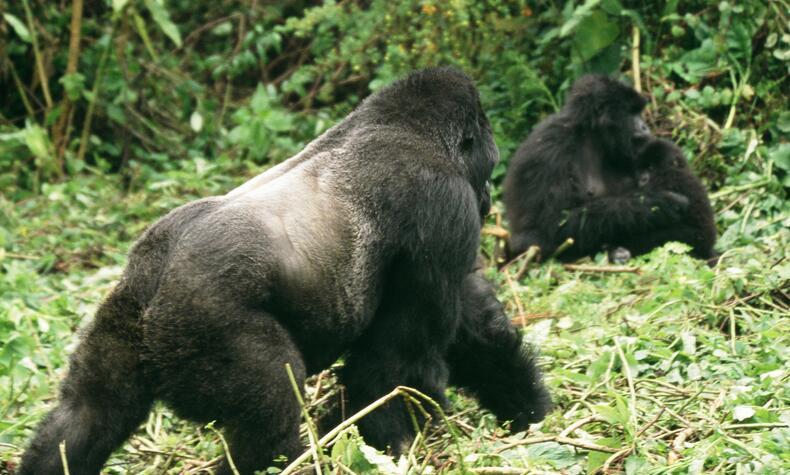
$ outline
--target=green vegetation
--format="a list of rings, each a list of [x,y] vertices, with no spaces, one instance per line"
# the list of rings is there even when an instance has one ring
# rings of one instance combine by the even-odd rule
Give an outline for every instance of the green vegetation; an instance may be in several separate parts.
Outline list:
[[[585,71],[622,72],[653,98],[646,115],[654,131],[679,143],[711,190],[724,257],[714,269],[686,256],[680,244],[670,244],[621,268],[605,267],[602,256],[577,268],[553,263],[488,270],[514,319],[541,348],[541,362],[558,409],[527,434],[510,435],[463,395],[452,391],[453,412],[419,438],[408,458],[393,461],[374,452],[350,429],[325,450],[323,473],[790,473],[790,215],[790,110],[790,5],[786,0],[630,2],[615,0],[557,1],[407,1],[269,2],[254,0],[62,0],[0,0],[0,391],[0,473],[12,472],[32,429],[52,402],[78,333],[121,272],[130,243],[149,224],[170,209],[195,198],[222,193],[296,151],[351,110],[368,93],[415,67],[455,63],[477,79],[503,158],[494,175],[500,182],[510,154],[536,123],[557,108],[571,82]],[[209,469],[223,450],[217,431],[183,422],[160,407],[109,462],[104,473],[196,473]],[[329,373],[311,381],[305,399],[311,414],[318,414],[324,396],[334,389]],[[482,252],[491,257],[496,238],[486,233]],[[488,226],[500,223],[496,207]]]

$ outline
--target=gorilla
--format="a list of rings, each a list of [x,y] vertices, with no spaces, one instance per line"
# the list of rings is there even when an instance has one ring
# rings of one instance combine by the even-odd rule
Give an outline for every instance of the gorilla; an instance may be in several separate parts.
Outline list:
[[[646,101],[637,91],[614,79],[598,75],[586,75],[575,82],[563,109],[538,125],[516,152],[510,163],[504,185],[504,201],[511,232],[507,253],[509,259],[515,258],[531,246],[538,245],[544,259],[554,255],[562,243],[571,238],[573,244],[557,256],[561,261],[571,261],[607,249],[617,249],[619,240],[629,243],[635,253],[642,253],[671,239],[686,238],[685,225],[690,219],[688,195],[697,193],[699,183],[695,181],[690,190],[682,186],[674,190],[657,184],[665,182],[654,173],[651,186],[639,188],[640,171],[637,155],[642,146],[654,139],[641,117]],[[690,183],[687,176],[682,183]]]
[[[524,348],[496,299],[493,289],[474,271],[481,221],[491,206],[487,180],[499,156],[472,80],[453,68],[418,71],[370,96],[351,114],[296,155],[222,196],[202,199],[173,210],[150,227],[134,245],[120,281],[104,301],[71,358],[57,406],[44,418],[21,462],[20,475],[63,474],[57,445],[64,440],[72,475],[97,474],[108,457],[147,416],[155,399],[162,401],[182,417],[202,423],[214,421],[222,427],[236,468],[245,475],[266,468],[278,454],[293,459],[304,448],[299,438],[300,409],[284,366],[290,364],[298,383],[344,356],[345,365],[339,378],[346,387],[352,412],[401,385],[412,386],[444,404],[448,379],[468,388],[500,418],[514,420],[517,428],[542,419],[551,405],[531,352]],[[413,438],[413,426],[402,402],[393,402],[360,421],[360,430],[371,444],[398,452]],[[231,474],[229,462],[224,459],[218,473]]]
[[[637,168],[639,172],[639,188],[651,192],[665,191],[679,194],[687,199],[687,210],[675,225],[638,236],[629,236],[625,239],[616,241],[617,245],[637,255],[644,253],[669,241],[676,241],[685,243],[692,247],[692,255],[698,258],[708,260],[714,259],[718,256],[714,249],[717,233],[713,212],[706,189],[690,168],[682,150],[670,141],[663,139],[655,139],[648,142],[639,152],[637,158]]]

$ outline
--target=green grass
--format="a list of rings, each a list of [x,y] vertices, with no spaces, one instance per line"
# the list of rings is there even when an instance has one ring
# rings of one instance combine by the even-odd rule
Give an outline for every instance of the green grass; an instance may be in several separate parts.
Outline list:
[[[470,399],[453,391],[449,420],[459,438],[456,445],[446,422],[440,421],[419,439],[409,457],[397,462],[374,454],[350,429],[331,447],[325,473],[385,473],[398,469],[427,473],[591,473],[597,470],[632,473],[787,473],[790,469],[790,365],[790,323],[788,312],[790,301],[789,218],[786,204],[776,213],[747,212],[749,207],[732,206],[720,216],[719,227],[729,244],[715,269],[684,255],[684,246],[672,243],[617,270],[604,265],[602,256],[578,271],[556,263],[530,267],[518,283],[516,265],[504,272],[488,269],[515,323],[523,326],[526,337],[541,348],[541,363],[557,409],[527,434],[509,434]],[[12,469],[37,422],[52,404],[79,332],[121,272],[129,245],[145,226],[172,207],[202,195],[220,192],[243,178],[216,178],[229,172],[223,168],[201,173],[188,169],[161,178],[146,189],[124,195],[118,192],[119,182],[105,176],[81,176],[63,184],[47,185],[41,195],[16,203],[0,199],[0,399],[0,471]],[[157,407],[145,425],[109,460],[105,473],[197,473],[210,467],[224,452],[217,431],[180,421],[167,408]],[[314,415],[335,389],[330,371],[309,383],[305,401]],[[718,210],[749,197],[748,190],[726,194],[713,202]],[[492,238],[485,237],[484,249],[491,249]]]

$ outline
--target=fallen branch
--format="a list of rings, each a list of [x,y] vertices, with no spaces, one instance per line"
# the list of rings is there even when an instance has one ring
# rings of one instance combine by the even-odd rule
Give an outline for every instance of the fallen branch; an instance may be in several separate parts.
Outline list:
[[[529,473],[528,469],[523,468],[503,467],[479,467],[471,469],[472,474],[473,473],[485,475],[520,475]]]
[[[575,439],[559,435],[553,436],[546,436],[527,438],[502,446],[495,450],[495,453],[500,453],[519,446],[538,444],[536,443],[554,442],[565,445],[569,445],[586,450],[609,453],[616,453],[621,450],[617,448],[608,447],[593,443],[584,441],[579,439]]]
[[[571,271],[595,273],[639,273],[640,269],[635,266],[628,266],[606,265],[599,266],[580,264],[566,264],[562,266],[566,270]]]
[[[509,236],[509,232],[501,226],[485,226],[480,233],[483,235],[488,235],[496,237],[502,239],[507,239]]]

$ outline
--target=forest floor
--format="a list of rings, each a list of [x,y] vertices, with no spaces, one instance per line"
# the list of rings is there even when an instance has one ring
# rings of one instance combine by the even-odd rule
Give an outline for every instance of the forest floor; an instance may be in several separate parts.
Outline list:
[[[514,322],[522,328],[528,341],[540,348],[540,363],[556,407],[546,419],[526,433],[510,434],[468,397],[451,389],[452,411],[419,437],[407,456],[395,461],[368,448],[350,427],[325,450],[322,473],[469,473],[492,474],[549,473],[790,473],[790,276],[788,214],[767,221],[760,213],[726,214],[729,204],[748,197],[750,189],[724,189],[712,196],[725,246],[736,241],[731,235],[747,232],[751,237],[747,244],[721,247],[722,259],[713,269],[685,255],[683,245],[669,244],[622,267],[607,266],[602,256],[573,267],[554,263],[509,266],[504,272],[488,269]],[[87,175],[59,184],[45,185],[42,195],[16,203],[0,197],[0,245],[0,262],[4,270],[0,284],[0,369],[0,473],[11,473],[36,424],[51,406],[77,339],[77,328],[83,328],[121,273],[129,246],[145,227],[168,210],[189,200],[230,189],[231,181],[206,178],[225,174],[209,165],[165,176],[141,190],[119,195],[120,181],[113,176]],[[166,408],[157,406],[147,421],[109,461],[103,473],[178,474],[206,473],[224,453],[218,431],[179,420]],[[305,400],[314,416],[334,390],[331,370],[310,381]],[[320,469],[310,463],[302,465],[302,474]],[[491,249],[493,237],[485,237],[483,248]]]

